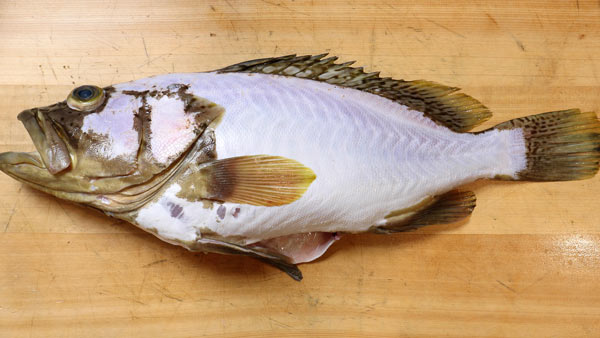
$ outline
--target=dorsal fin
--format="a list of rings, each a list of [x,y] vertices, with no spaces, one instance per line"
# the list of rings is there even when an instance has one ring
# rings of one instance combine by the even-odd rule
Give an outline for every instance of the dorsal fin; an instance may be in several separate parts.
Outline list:
[[[236,64],[217,70],[220,73],[238,72],[270,74],[310,79],[344,87],[352,88],[378,95],[422,112],[428,117],[438,123],[456,132],[465,132],[480,124],[491,117],[491,112],[482,104],[468,95],[461,93],[457,93],[460,89],[422,80],[409,81],[392,79],[388,77],[383,78],[379,77],[379,72],[365,73],[362,67],[350,67],[355,61],[336,64],[337,57],[323,58],[328,54],[300,56],[292,55],[272,58],[257,59]]]

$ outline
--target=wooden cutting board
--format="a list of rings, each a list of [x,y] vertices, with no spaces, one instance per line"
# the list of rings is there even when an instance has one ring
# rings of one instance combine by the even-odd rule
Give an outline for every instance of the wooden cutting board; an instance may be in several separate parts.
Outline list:
[[[250,259],[192,253],[165,243],[122,222],[48,196],[0,174],[0,337],[59,337],[338,336],[374,336],[600,337],[600,179],[560,183],[478,182],[467,186],[478,195],[478,205],[470,221],[391,236],[361,235],[345,237],[317,262],[300,266],[306,278],[299,284],[277,270]],[[495,115],[481,129],[518,116],[574,107],[600,112],[600,3],[596,1],[386,1],[89,1],[4,1],[0,2],[0,151],[28,151],[34,148],[15,114],[24,109],[63,100],[72,87],[83,84],[107,85],[162,73],[209,70],[248,59],[293,53],[308,54],[327,52],[387,76],[409,79],[426,79],[460,87],[489,106]]]

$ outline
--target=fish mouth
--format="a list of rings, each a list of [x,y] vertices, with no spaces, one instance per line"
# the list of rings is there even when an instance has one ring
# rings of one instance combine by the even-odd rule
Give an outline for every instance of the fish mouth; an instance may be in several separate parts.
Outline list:
[[[69,184],[70,180],[64,180],[71,173],[68,172],[63,175],[54,175],[50,173],[45,164],[41,155],[37,152],[6,152],[0,154],[0,170],[9,176],[21,182],[31,186],[39,190],[70,201],[88,204],[95,202],[96,196],[82,193],[77,191],[83,190],[76,185]]]
[[[50,120],[48,120],[40,110],[34,108],[21,112],[17,118],[22,122],[29,134],[32,140],[40,158],[46,168],[51,174],[55,175],[65,170],[71,166],[71,159],[69,151],[66,144],[61,138]],[[19,157],[26,164],[32,164],[37,163],[38,158],[25,160],[29,157],[35,156],[31,154],[24,154]]]
[[[65,142],[61,139],[52,122],[45,118],[40,109],[34,108],[22,112],[18,115],[18,119],[23,123],[33,142],[37,152],[10,152],[0,153],[0,170],[12,177],[23,182],[38,185],[45,186],[47,182],[57,181],[61,173],[65,172],[71,165],[71,159],[69,151]]]

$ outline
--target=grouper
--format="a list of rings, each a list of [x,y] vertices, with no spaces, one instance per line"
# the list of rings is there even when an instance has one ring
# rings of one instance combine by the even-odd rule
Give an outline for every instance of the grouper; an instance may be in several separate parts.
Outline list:
[[[368,232],[388,234],[416,229],[426,225],[452,223],[468,217],[475,208],[475,193],[456,188],[479,179],[539,181],[565,181],[592,178],[598,170],[600,157],[600,124],[595,113],[571,109],[518,118],[479,132],[468,132],[491,117],[491,112],[481,103],[455,88],[424,80],[407,81],[379,76],[351,66],[352,62],[336,63],[337,57],[292,55],[248,61],[209,72],[161,75],[104,87],[85,85],[73,89],[65,100],[52,105],[25,110],[18,115],[28,132],[37,151],[28,153],[0,153],[0,169],[13,178],[56,197],[95,208],[110,216],[124,220],[168,242],[191,250],[250,256],[273,265],[298,280],[303,277],[296,264],[315,260],[344,234]]]

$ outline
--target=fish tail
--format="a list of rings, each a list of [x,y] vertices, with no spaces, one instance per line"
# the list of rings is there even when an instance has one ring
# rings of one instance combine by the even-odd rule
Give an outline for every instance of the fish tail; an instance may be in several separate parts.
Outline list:
[[[495,177],[501,179],[533,181],[559,181],[580,180],[593,177],[599,171],[600,153],[600,122],[594,112],[581,112],[578,108],[559,111],[549,112],[515,119],[502,123],[492,128],[500,131],[505,130],[520,131],[524,142],[521,146],[520,156],[525,158],[521,166],[513,175]]]

